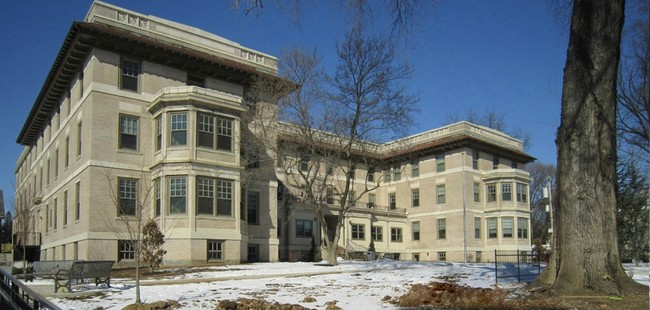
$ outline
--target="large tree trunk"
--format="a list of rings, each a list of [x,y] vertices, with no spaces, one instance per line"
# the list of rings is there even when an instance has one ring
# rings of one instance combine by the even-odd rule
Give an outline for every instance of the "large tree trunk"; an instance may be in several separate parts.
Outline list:
[[[620,52],[621,33],[624,17],[624,0],[574,0],[570,37],[564,76],[561,123],[557,136],[558,156],[558,178],[556,247],[553,260],[548,268],[545,280],[552,284],[552,290],[561,295],[590,294],[622,295],[648,289],[628,278],[622,267],[617,244],[615,183],[616,179],[616,83]]]

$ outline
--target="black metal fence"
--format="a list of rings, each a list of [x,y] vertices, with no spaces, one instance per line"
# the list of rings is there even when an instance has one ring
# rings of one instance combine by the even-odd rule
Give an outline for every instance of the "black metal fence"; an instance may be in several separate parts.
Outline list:
[[[29,288],[24,284],[11,275],[8,271],[0,268],[0,309],[19,309],[23,310],[27,309],[32,310],[43,309],[60,310],[60,308]]]
[[[495,250],[495,273],[496,283],[498,283],[500,279],[517,279],[518,282],[531,282],[543,271],[541,255],[527,251],[522,251],[518,250],[514,251],[503,251]]]

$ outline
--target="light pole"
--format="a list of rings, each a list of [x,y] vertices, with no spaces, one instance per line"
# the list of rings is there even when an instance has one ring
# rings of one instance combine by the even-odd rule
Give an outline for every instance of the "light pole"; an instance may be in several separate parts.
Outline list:
[[[461,156],[462,180],[461,179],[462,185],[462,193],[463,215],[463,241],[464,259],[464,263],[467,264],[467,234],[466,229],[467,223],[466,196],[465,163],[465,151],[461,152]]]

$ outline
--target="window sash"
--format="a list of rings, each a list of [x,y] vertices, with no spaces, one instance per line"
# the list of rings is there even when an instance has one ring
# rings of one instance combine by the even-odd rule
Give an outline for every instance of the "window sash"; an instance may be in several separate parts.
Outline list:
[[[135,258],[135,250],[131,241],[127,240],[118,240],[118,260],[134,260]]]
[[[181,214],[186,213],[186,198],[187,194],[186,190],[187,188],[187,181],[185,177],[171,177],[169,183],[170,210],[170,214]]]
[[[480,183],[474,183],[474,202],[480,202]]]
[[[445,170],[445,155],[439,155],[437,156],[436,157],[436,167],[437,172],[444,172]]]
[[[259,225],[259,203],[260,193],[258,192],[248,192],[247,199],[247,220],[248,224],[255,225]]]
[[[371,229],[371,236],[373,241],[383,241],[383,227],[379,226],[372,226]]]
[[[419,189],[415,189],[413,190],[412,191],[412,207],[419,207],[420,205],[420,196]]]
[[[481,218],[474,218],[474,227],[475,237],[476,239],[480,239],[481,237]]]
[[[419,163],[417,162],[413,162],[411,168],[411,173],[412,177],[419,177],[420,172]]]
[[[523,203],[527,203],[528,201],[527,197],[528,187],[526,184],[517,183],[516,187],[517,193],[517,201]]]
[[[419,241],[420,239],[420,222],[418,221],[416,222],[412,222],[412,226],[413,240],[415,241]]]
[[[136,215],[137,193],[137,180],[133,179],[126,179],[120,178],[119,181],[119,199],[120,197],[118,215]]]
[[[517,221],[517,237],[525,239],[528,238],[528,220],[525,218],[518,218]]]
[[[361,224],[352,224],[351,231],[352,239],[355,240],[365,240],[365,225]]]
[[[389,196],[389,207],[391,210],[396,209],[396,194],[394,193],[390,193]]]
[[[214,197],[215,183],[214,179],[201,177],[197,177],[197,195],[198,199],[197,214],[205,214],[214,215]]]
[[[214,148],[214,126],[215,120],[214,116],[207,115],[199,112],[198,116],[197,131],[198,135],[197,140],[197,144],[199,147],[203,147]]]
[[[217,149],[219,150],[232,151],[232,133],[233,121],[229,119],[221,118],[217,118]]]
[[[162,146],[162,117],[160,116],[155,119],[156,135],[156,151],[157,151],[161,150]]]
[[[488,184],[487,187],[487,202],[495,202],[496,200],[496,184]]]
[[[187,116],[186,112],[181,114],[171,114],[171,146],[181,146],[187,144]]]
[[[402,242],[402,229],[400,228],[391,228],[391,241],[394,242]]]
[[[442,204],[446,203],[445,185],[444,184],[442,185],[438,185],[436,186],[437,198],[437,204]]]
[[[506,217],[502,218],[502,236],[505,238],[512,238],[513,236],[513,218],[511,217]]]
[[[120,134],[119,149],[128,149],[137,150],[138,123],[138,119],[133,117],[125,116],[120,116]]]
[[[134,91],[138,91],[138,78],[140,71],[140,63],[132,61],[123,59],[121,65],[121,89],[125,89]]]
[[[208,260],[223,260],[223,241],[209,240],[208,239],[207,246],[207,252]]]
[[[232,198],[233,188],[232,181],[217,179],[217,216],[232,216]]]
[[[489,218],[491,219],[487,219],[488,233],[488,238],[497,238],[497,219],[495,218]]]
[[[308,238],[312,237],[313,231],[312,227],[313,223],[309,220],[305,220],[297,219],[295,223],[296,223],[296,237],[307,238]]]
[[[446,239],[446,219],[437,219],[438,238],[439,239]]]
[[[509,183],[503,183],[501,187],[502,201],[511,201],[512,199],[512,185]]]

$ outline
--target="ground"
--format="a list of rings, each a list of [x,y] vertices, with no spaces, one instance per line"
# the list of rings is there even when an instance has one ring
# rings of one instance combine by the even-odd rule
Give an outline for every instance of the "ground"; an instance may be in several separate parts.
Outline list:
[[[355,309],[395,309],[423,306],[433,309],[447,308],[456,309],[648,309],[648,295],[638,296],[610,296],[571,298],[553,298],[542,292],[530,293],[525,285],[510,281],[495,283],[494,264],[475,264],[408,262],[382,260],[373,262],[355,262],[343,261],[335,267],[311,263],[266,263],[213,267],[189,268],[165,268],[152,274],[143,269],[141,293],[143,302],[153,304],[149,309]],[[92,284],[81,284],[73,287],[73,294],[51,294],[48,298],[64,309],[121,309],[132,303],[134,298],[133,269],[113,272],[112,288],[96,287]],[[647,264],[640,267],[626,266],[627,271],[634,274],[634,279],[647,285],[649,281]],[[52,285],[47,280],[39,280],[34,285]]]

